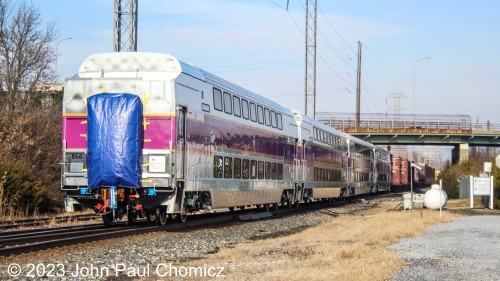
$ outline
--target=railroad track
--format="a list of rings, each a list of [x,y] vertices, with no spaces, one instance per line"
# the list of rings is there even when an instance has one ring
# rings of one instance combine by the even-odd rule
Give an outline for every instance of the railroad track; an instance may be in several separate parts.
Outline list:
[[[43,218],[23,219],[7,221],[0,221],[0,230],[4,230],[17,228],[22,227],[31,227],[51,224],[52,223],[58,224],[67,222],[84,221],[89,221],[93,220],[100,219],[97,215],[93,214],[82,214],[78,215],[73,215],[59,216]]]
[[[262,219],[278,219],[284,216],[299,213],[314,211],[338,205],[344,205],[346,202],[336,202],[318,201],[312,203],[302,204],[300,208],[295,208],[281,207],[280,209],[267,212],[262,210],[250,209],[242,211],[228,212],[194,215],[189,216],[188,221],[184,223],[174,223],[163,226],[150,225],[145,222],[140,222],[132,225],[124,226],[126,224],[107,227],[100,223],[83,225],[54,228],[45,228],[32,230],[12,231],[0,233],[0,256],[6,256],[32,252],[47,249],[78,244],[88,242],[104,240],[162,231],[178,231],[198,228],[200,227],[234,223],[240,221]],[[401,195],[391,193],[387,193],[364,198],[368,200],[379,197],[401,197]]]

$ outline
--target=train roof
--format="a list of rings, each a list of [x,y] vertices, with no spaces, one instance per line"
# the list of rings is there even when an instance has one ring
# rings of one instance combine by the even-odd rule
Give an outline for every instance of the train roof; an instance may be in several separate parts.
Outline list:
[[[322,129],[337,136],[341,137],[345,137],[345,134],[342,132],[317,120],[310,117],[306,115],[302,114],[301,114],[303,121],[309,123],[314,126]]]
[[[347,134],[345,134],[348,139],[353,142],[367,147],[374,148],[375,146],[371,143],[365,141],[354,136]]]
[[[82,78],[104,77],[123,76],[128,76],[132,74],[136,77],[141,77],[145,73],[170,73],[179,74],[182,72],[201,80],[205,80],[204,73],[197,68],[181,61],[172,55],[146,52],[113,52],[109,53],[102,53],[91,55],[83,61],[79,69],[79,76]]]
[[[190,64],[184,62],[169,54],[146,52],[112,52],[110,53],[101,53],[92,55],[83,61],[79,69],[79,78],[86,78],[111,77],[131,77],[135,78],[144,76],[144,73],[153,74],[170,73],[168,74],[179,75],[183,73],[213,85],[227,91],[247,98],[258,103],[292,115],[291,110],[288,108],[268,99],[221,78],[215,75]]]

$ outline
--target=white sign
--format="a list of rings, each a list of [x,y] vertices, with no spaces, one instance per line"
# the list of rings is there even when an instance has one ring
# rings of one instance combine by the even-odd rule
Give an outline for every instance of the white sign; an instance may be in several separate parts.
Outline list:
[[[484,162],[484,172],[489,173],[491,173],[492,169],[492,163],[490,162]]]
[[[500,167],[500,155],[498,155],[495,159],[496,165],[499,169]]]
[[[490,195],[490,187],[491,185],[490,178],[484,178],[474,177],[473,180],[473,191],[474,195]]]
[[[166,162],[166,157],[164,156],[160,156],[157,155],[153,156],[149,156],[149,172],[164,173],[166,170],[165,166]]]

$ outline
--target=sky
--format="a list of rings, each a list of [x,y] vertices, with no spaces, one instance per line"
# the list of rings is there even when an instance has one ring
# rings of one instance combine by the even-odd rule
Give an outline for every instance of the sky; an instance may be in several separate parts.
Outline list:
[[[402,93],[400,114],[468,114],[474,123],[500,123],[500,116],[497,109],[500,103],[500,1],[490,0],[403,0],[318,0],[317,23],[317,112],[355,112],[357,42],[362,41],[361,113],[394,113],[394,99],[388,96]],[[304,112],[304,64],[305,50],[304,27],[305,17],[304,0],[289,0],[288,9],[286,0],[139,0],[138,33],[138,51],[169,53],[180,59],[293,109]],[[61,81],[76,74],[82,61],[91,54],[112,51],[113,25],[113,0],[64,1],[60,0],[30,0],[34,6],[38,7],[44,22],[56,22],[60,39],[73,38],[59,42],[57,68]]]

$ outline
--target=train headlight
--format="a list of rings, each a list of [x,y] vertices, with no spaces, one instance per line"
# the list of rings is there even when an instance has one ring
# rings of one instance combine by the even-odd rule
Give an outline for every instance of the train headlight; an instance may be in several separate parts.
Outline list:
[[[160,155],[150,155],[149,158],[149,172],[161,173],[165,173],[166,171],[166,156]]]
[[[67,156],[67,160],[69,163],[69,172],[80,173],[84,172],[85,167],[86,155],[83,153],[68,153]]]

